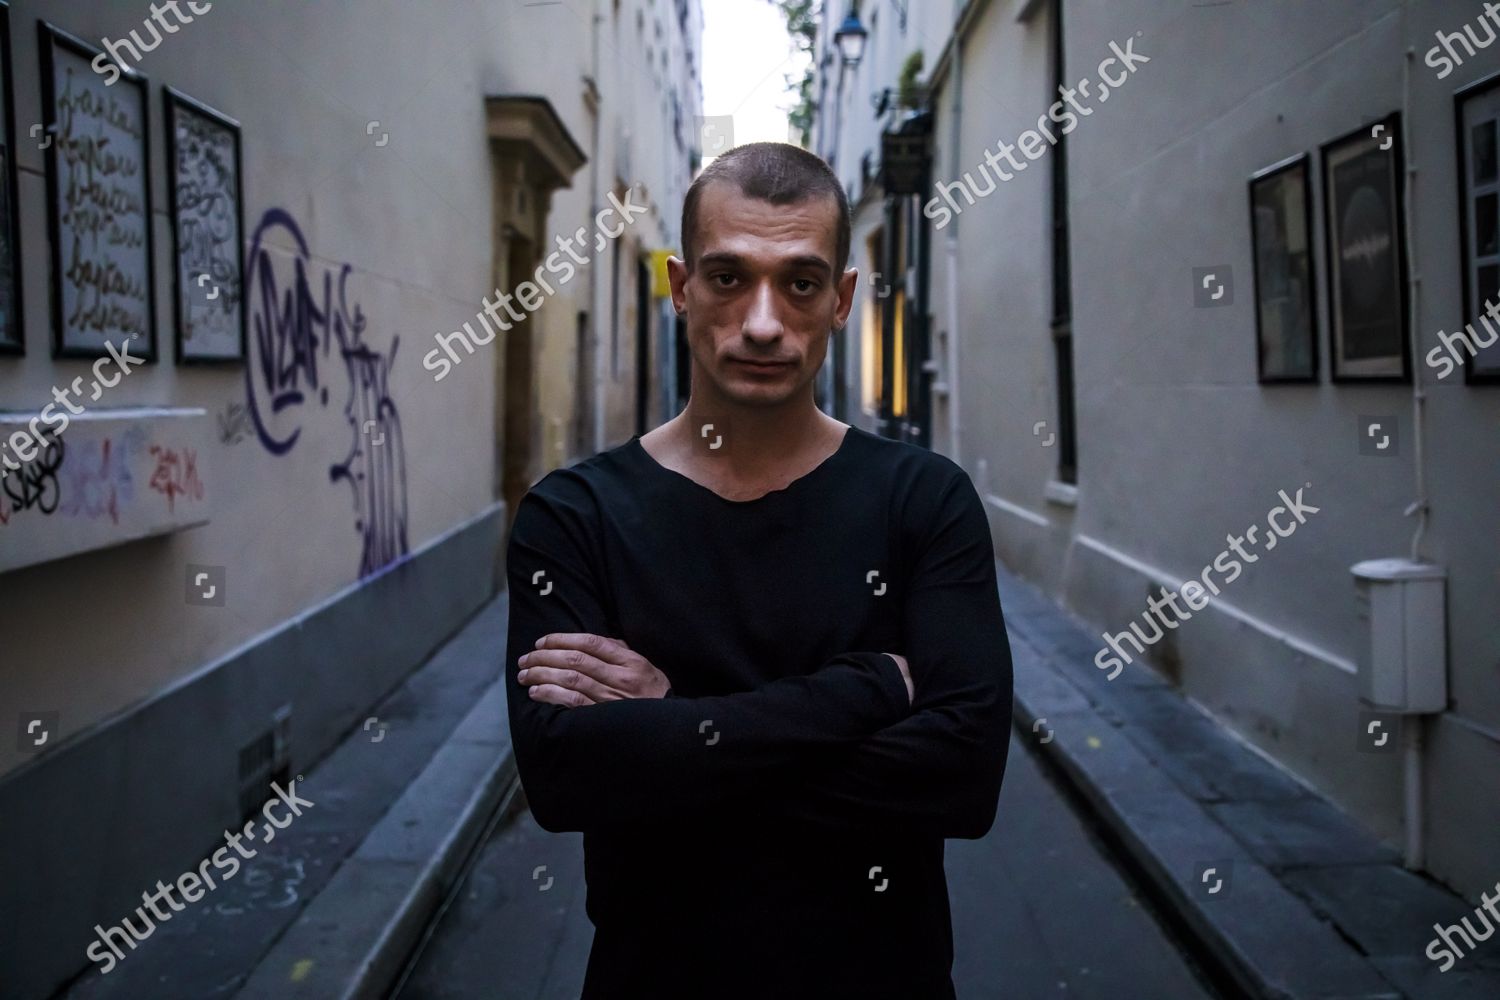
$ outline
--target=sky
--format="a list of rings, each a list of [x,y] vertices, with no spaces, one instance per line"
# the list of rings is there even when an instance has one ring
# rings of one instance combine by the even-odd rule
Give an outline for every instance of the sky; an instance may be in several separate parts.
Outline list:
[[[704,117],[732,116],[732,146],[758,141],[789,141],[789,130],[786,110],[794,104],[795,94],[786,84],[787,75],[799,75],[808,59],[794,52],[780,10],[769,0],[703,0],[704,31],[703,46]],[[706,135],[704,145],[706,163],[715,143]]]

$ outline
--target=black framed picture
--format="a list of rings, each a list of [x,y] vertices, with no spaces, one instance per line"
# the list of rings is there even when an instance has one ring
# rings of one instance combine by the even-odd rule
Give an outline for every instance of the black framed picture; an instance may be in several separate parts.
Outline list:
[[[244,303],[244,244],[240,125],[236,121],[171,88],[164,88],[168,160],[171,165],[169,192],[174,251],[175,349],[178,362],[201,363],[241,362],[245,358],[247,319]]]
[[[14,157],[15,131],[12,103],[14,93],[8,4],[0,0],[0,103],[4,104],[0,116],[0,354],[21,354],[24,350],[18,185],[17,168]]]
[[[1325,240],[1329,280],[1330,349],[1332,377],[1335,381],[1358,380],[1410,381],[1407,269],[1402,214],[1403,160],[1400,113],[1393,114],[1322,146],[1325,212]]]
[[[1444,362],[1463,366],[1465,380],[1471,384],[1500,383],[1500,284],[1500,147],[1500,73],[1493,74],[1457,92],[1455,96],[1459,182],[1464,335],[1473,346],[1472,356],[1462,342],[1455,342],[1453,350],[1437,349],[1429,356],[1440,365]],[[1448,368],[1439,368],[1439,378],[1448,373]]]
[[[55,356],[88,358],[107,356],[106,345],[132,341],[131,355],[156,360],[149,154],[149,117],[146,78],[110,63],[103,52],[47,23],[38,22],[52,266],[51,290]]]
[[[1258,378],[1260,382],[1318,382],[1317,334],[1308,156],[1304,153],[1266,168],[1251,176],[1249,184],[1257,331]]]

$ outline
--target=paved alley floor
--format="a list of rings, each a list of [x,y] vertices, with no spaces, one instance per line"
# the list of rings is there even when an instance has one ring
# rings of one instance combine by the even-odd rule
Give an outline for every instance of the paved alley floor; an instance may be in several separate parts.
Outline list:
[[[1154,917],[1070,804],[1015,735],[996,822],[988,835],[977,841],[948,840],[946,853],[955,938],[954,980],[960,1000],[1151,997],[1172,1000],[1215,996]],[[548,834],[523,810],[497,827],[398,997],[402,1000],[577,1000],[594,931],[585,914],[581,834]]]

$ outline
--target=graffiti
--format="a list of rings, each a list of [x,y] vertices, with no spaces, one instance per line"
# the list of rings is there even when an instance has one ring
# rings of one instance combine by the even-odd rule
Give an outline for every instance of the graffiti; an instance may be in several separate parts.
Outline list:
[[[359,573],[362,578],[406,554],[406,487],[403,446],[399,416],[387,393],[387,381],[399,338],[393,338],[391,353],[385,358],[364,347],[345,356],[350,376],[350,395],[344,411],[354,437],[346,459],[330,469],[331,481],[347,481],[352,490],[362,547]]]
[[[218,902],[214,909],[222,916],[236,916],[249,912],[283,909],[299,903],[299,889],[307,879],[304,859],[268,855],[257,858],[253,865],[247,865],[247,874],[243,882],[246,891],[241,891],[235,899]]]
[[[43,515],[49,516],[55,512],[61,499],[61,490],[57,474],[65,456],[65,448],[59,435],[55,431],[49,430],[43,433],[47,444],[37,452],[32,459],[3,479],[3,492],[9,503],[0,524],[8,524],[14,514],[35,508]]]
[[[98,442],[84,441],[81,452],[76,450],[62,472],[66,488],[59,512],[66,516],[97,520],[108,516],[112,523],[118,525],[121,506],[129,506],[135,497],[134,479],[129,468],[132,458],[143,451],[146,435],[143,428],[131,427],[117,443],[107,436]]]
[[[335,342],[341,350],[360,339],[366,322],[357,304],[352,312],[348,309],[346,286],[351,266],[345,263],[338,274],[336,302],[333,274],[324,272],[320,282],[308,276],[310,250],[295,220],[282,209],[268,210],[253,236],[247,284],[252,308],[251,358],[245,367],[249,408],[261,444],[274,455],[284,455],[294,447],[301,433],[300,415],[310,393],[325,407],[329,398],[319,361],[328,364]],[[279,232],[297,248],[289,288],[279,283],[273,248],[266,245],[266,238]]]
[[[286,455],[296,446],[313,403],[321,410],[329,405],[331,377],[341,360],[348,393],[343,410],[351,440],[342,460],[329,466],[330,481],[350,484],[361,546],[359,574],[362,578],[407,555],[407,500],[403,442],[398,411],[387,390],[400,338],[392,336],[390,351],[382,353],[363,341],[367,320],[358,302],[351,302],[348,285],[353,269],[349,263],[314,275],[308,243],[294,218],[281,208],[266,211],[253,236],[246,284],[251,316],[250,356],[245,367],[249,417],[261,445],[274,455]],[[289,245],[295,249],[294,256],[274,248]]]
[[[195,500],[203,500],[204,489],[196,469],[196,452],[191,448],[175,449],[152,444],[148,450],[157,463],[148,485],[151,489],[167,497],[168,510],[175,513],[175,502],[178,495]]]
[[[224,410],[216,415],[220,442],[227,446],[234,446],[254,432],[249,411],[245,406],[231,401]]]

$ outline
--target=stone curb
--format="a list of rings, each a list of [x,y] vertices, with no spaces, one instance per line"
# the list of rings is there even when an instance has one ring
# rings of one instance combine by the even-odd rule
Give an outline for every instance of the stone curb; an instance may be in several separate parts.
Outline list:
[[[1402,996],[1361,954],[1268,871],[1196,801],[1167,778],[1080,691],[1045,665],[1042,655],[1013,633],[1012,646],[1016,667],[1015,718],[1022,735],[1061,771],[1202,945],[1247,995],[1272,1000],[1313,997],[1398,998]],[[1196,866],[1211,861],[1221,864],[1232,879],[1230,892],[1215,898],[1195,878]]]
[[[235,996],[241,1000],[371,1000],[384,997],[394,983],[496,812],[519,787],[514,759],[506,732],[504,678],[494,683],[423,770],[264,958]]]

